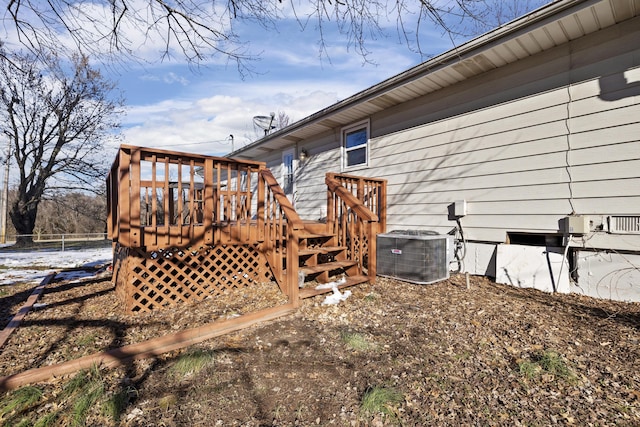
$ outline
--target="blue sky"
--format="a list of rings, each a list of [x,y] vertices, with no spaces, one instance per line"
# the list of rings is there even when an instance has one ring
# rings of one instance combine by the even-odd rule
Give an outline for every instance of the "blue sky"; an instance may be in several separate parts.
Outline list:
[[[393,16],[389,16],[389,22],[381,22],[386,35],[368,39],[367,46],[370,53],[368,64],[349,45],[348,40],[329,24],[323,28],[326,51],[321,55],[318,42],[319,34],[313,22],[308,23],[304,32],[289,11],[285,10],[275,29],[267,30],[254,23],[235,21],[235,30],[242,39],[248,41],[250,50],[258,58],[251,65],[254,71],[242,77],[234,64],[227,64],[225,58],[218,56],[195,71],[178,53],[167,61],[157,61],[164,46],[161,41],[145,36],[142,30],[131,27],[127,37],[135,54],[148,60],[144,66],[139,62],[124,62],[118,66],[104,67],[105,75],[117,82],[126,102],[126,114],[122,118],[122,143],[222,156],[259,138],[263,134],[253,125],[253,117],[283,112],[294,122],[418,64],[424,59],[401,43]],[[455,46],[447,33],[425,21],[419,35],[423,53],[436,56]],[[486,0],[493,4],[498,4],[511,15],[518,15],[544,4],[545,0]],[[79,2],[98,16],[108,16],[108,1]],[[308,6],[308,2],[295,0],[291,3],[300,10]],[[416,15],[407,15],[409,28]],[[447,0],[432,0],[444,4],[453,4]],[[11,35],[5,33],[4,40],[11,40]],[[457,39],[457,45],[465,39]]]
[[[316,33],[312,31],[301,32],[296,23],[280,26],[281,32],[252,38],[252,49],[262,54],[251,66],[256,70],[243,78],[233,64],[228,66],[213,64],[194,70],[182,63],[166,63],[142,68],[130,63],[127,69],[111,76],[117,80],[126,100],[128,114],[123,119],[125,143],[135,145],[168,148],[214,155],[225,155],[232,150],[229,135],[234,135],[234,149],[258,139],[259,135],[254,128],[252,117],[282,111],[294,122],[371,86],[420,62],[420,57],[392,38],[370,42],[372,63],[365,63],[362,57],[347,48],[347,41],[332,33],[327,57],[320,57]],[[430,52],[437,54],[452,48],[452,43],[436,30],[430,38]]]

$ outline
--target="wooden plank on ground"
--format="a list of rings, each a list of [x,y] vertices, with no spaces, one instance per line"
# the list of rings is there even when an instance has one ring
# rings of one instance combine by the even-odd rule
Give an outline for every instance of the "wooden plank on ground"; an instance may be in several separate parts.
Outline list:
[[[46,276],[39,285],[35,287],[31,295],[30,295],[25,303],[7,325],[0,333],[0,348],[2,348],[14,330],[18,328],[21,322],[31,309],[44,290],[45,286],[56,276],[57,272],[53,272]]]
[[[275,319],[293,312],[295,308],[293,302],[284,305],[265,309],[243,315],[234,319],[218,321],[199,327],[181,331],[177,333],[156,338],[147,341],[109,350],[58,364],[33,369],[9,376],[0,377],[0,392],[5,392],[29,384],[45,381],[55,376],[60,376],[74,373],[83,369],[88,369],[95,365],[101,367],[109,368],[127,364],[134,360],[154,357],[167,352],[183,348],[216,337],[243,329],[261,322]]]

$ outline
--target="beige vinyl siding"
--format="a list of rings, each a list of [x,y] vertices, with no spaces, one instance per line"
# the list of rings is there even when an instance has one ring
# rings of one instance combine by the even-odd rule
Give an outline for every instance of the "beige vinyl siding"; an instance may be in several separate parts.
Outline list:
[[[636,18],[616,26],[470,79],[423,97],[383,111],[370,118],[371,128],[369,167],[349,169],[349,173],[386,179],[388,183],[388,230],[413,228],[448,232],[456,223],[448,219],[448,205],[457,200],[466,199],[468,215],[462,219],[466,238],[479,241],[505,242],[508,232],[559,234],[559,220],[572,212],[594,216],[594,225],[605,215],[640,215],[640,45],[640,19]],[[299,174],[297,208],[301,215],[312,220],[326,204],[324,177],[326,171],[340,172],[340,128],[329,134],[324,134],[319,139],[300,142],[312,155]]]
[[[456,224],[447,218],[447,206],[456,200],[467,199],[469,213],[462,221],[468,239],[500,242],[506,239],[507,232],[558,233],[560,219],[572,212],[593,215],[640,215],[640,91],[636,82],[640,82],[640,56],[635,44],[622,45],[609,34],[597,34],[575,45],[570,56],[565,56],[571,49],[564,47],[524,62],[537,61],[533,67],[508,67],[495,73],[506,77],[498,80],[486,75],[463,88],[451,89],[432,103],[429,99],[422,99],[424,115],[433,117],[444,116],[434,122],[374,138],[371,143],[371,167],[367,174],[387,179],[389,196],[388,229],[420,228],[446,232]],[[481,97],[481,90],[487,89],[487,81],[497,85],[492,99],[519,91],[525,93],[537,86],[538,93],[473,110],[476,100],[454,107],[465,113],[453,116],[451,102]],[[407,116],[418,115],[419,106],[403,106],[397,114]],[[383,132],[388,118],[371,121],[374,132]],[[434,110],[434,105],[449,105],[446,112]],[[523,84],[514,90],[506,87],[519,81]],[[395,116],[395,127],[402,127]]]
[[[640,171],[640,160],[636,159],[628,160],[615,162],[592,164],[572,167],[572,176],[575,183],[584,181],[588,182],[596,180],[607,181],[605,180],[621,179],[638,176],[638,171]],[[640,127],[638,131],[640,132]]]
[[[545,174],[548,169],[558,173],[560,169],[566,168],[566,152],[543,153],[528,156],[495,160],[489,157],[480,157],[486,152],[482,152],[476,155],[473,154],[454,156],[458,163],[453,163],[450,158],[432,159],[422,161],[418,160],[410,162],[398,163],[376,168],[374,175],[389,180],[389,186],[396,186],[407,187],[414,191],[429,185],[433,181],[438,181],[442,185],[447,185],[443,180],[478,177],[482,178],[490,174],[493,178],[493,184],[489,184],[491,188],[500,185],[517,185],[517,183],[503,181],[502,174],[525,171],[540,171]],[[408,194],[409,192],[398,187],[400,194]],[[447,186],[446,188],[454,190],[460,187]]]
[[[559,194],[563,200],[570,195],[566,184],[554,184],[507,186],[505,181],[502,187],[466,188],[463,187],[458,190],[453,190],[447,189],[436,191],[430,188],[418,189],[412,195],[425,198],[438,193],[443,193],[438,198],[450,198],[450,195],[465,196],[469,198],[496,201],[515,201],[538,200],[547,199],[550,194]],[[388,196],[388,203],[396,205],[406,203],[407,197],[401,193],[398,193]],[[453,198],[456,200],[462,199],[463,197]]]
[[[258,160],[266,163],[267,168],[269,168],[273,175],[276,179],[282,185],[281,179],[282,173],[282,152],[278,152],[274,153],[269,153],[269,155]]]
[[[326,216],[326,186],[323,178],[322,183],[318,182],[315,186],[306,185],[302,188],[298,188],[298,194],[296,200],[296,210],[302,219],[317,220]],[[303,196],[306,194],[317,194],[318,196],[314,198],[308,198]]]
[[[326,189],[325,178],[326,172],[331,171],[338,172],[340,169],[340,148],[339,135],[337,136],[332,132],[313,144],[301,144],[300,149],[304,148],[308,150],[310,155],[310,159],[299,165],[297,179],[296,209],[301,218],[315,220],[326,216]]]

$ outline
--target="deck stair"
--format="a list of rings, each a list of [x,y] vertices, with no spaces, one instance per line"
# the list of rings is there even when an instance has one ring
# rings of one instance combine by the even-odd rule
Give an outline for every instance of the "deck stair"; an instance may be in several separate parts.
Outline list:
[[[310,232],[305,229],[299,235],[299,248],[298,252],[299,260],[299,271],[304,274],[304,282],[299,291],[299,298],[307,298],[326,293],[330,293],[333,289],[316,289],[316,285],[335,281],[342,276],[346,280],[336,288],[341,289],[363,283],[369,280],[355,260],[348,259],[348,247],[336,245],[337,236],[332,233]]]

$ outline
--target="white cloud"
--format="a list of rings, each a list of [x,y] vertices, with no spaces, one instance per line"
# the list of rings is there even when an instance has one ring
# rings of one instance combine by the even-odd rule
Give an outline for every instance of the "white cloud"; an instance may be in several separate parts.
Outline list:
[[[296,33],[287,46],[267,52],[259,63],[262,71],[243,81],[239,80],[235,70],[202,69],[202,75],[189,81],[179,93],[166,95],[166,99],[155,102],[130,106],[125,123],[124,135],[126,143],[133,145],[150,146],[217,155],[224,155],[231,151],[229,135],[234,135],[234,148],[238,148],[260,137],[259,132],[254,131],[253,117],[281,111],[288,115],[291,124],[373,85],[415,64],[415,60],[398,46],[381,43],[375,53],[380,65],[362,65],[362,59],[336,41],[336,47],[332,49],[332,63],[321,63],[311,43],[307,43]],[[157,70],[157,81],[170,72]],[[169,71],[177,76],[180,71]]]
[[[140,80],[147,81],[162,82],[168,84],[178,83],[183,86],[187,86],[189,84],[190,80],[182,75],[178,75],[177,73],[173,72],[168,72],[159,75],[155,74],[147,74],[140,76]]]
[[[234,95],[228,94],[217,94],[188,101],[163,101],[156,104],[130,107],[123,133],[126,144],[171,149],[218,155],[224,155],[232,150],[229,135],[234,135],[235,148],[245,145],[258,137],[253,127],[253,117],[259,115],[268,115],[271,111],[275,112],[284,111],[293,121],[301,119],[337,101],[338,94],[334,91],[310,90],[308,85],[297,82],[288,88],[283,81],[269,89],[266,85],[244,85],[240,91]],[[231,92],[236,91],[232,85],[222,88]],[[284,92],[284,88],[291,89]]]

